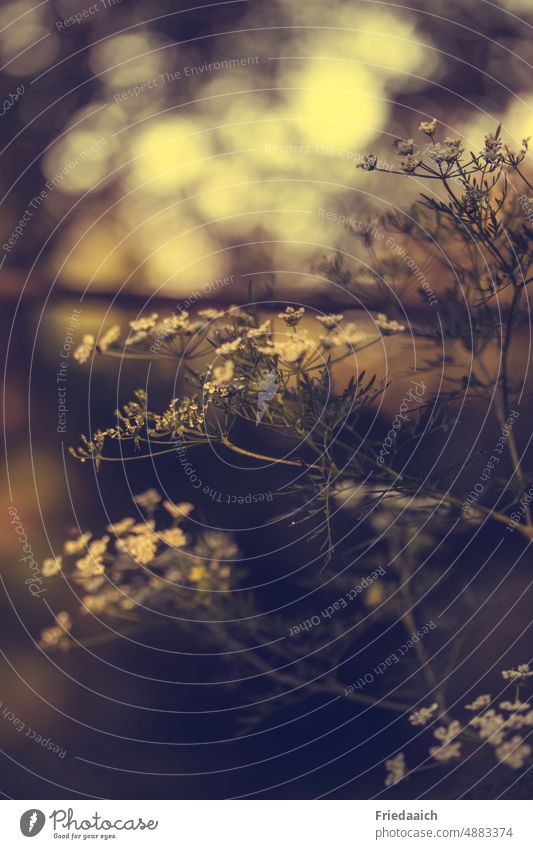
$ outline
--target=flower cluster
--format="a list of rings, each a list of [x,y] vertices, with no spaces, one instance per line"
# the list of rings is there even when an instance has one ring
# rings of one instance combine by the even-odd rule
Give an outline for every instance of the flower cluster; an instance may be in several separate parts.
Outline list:
[[[122,331],[120,325],[115,324],[96,339],[92,334],[83,335],[82,342],[74,352],[74,358],[81,364],[85,364],[94,353],[111,353],[126,357],[140,351],[161,357],[170,356],[179,352],[183,357],[186,353],[191,359],[202,353],[198,350],[210,323],[224,315],[219,311],[207,309],[198,312],[199,320],[191,319],[188,311],[181,310],[158,321],[159,316],[156,312],[129,321],[127,333],[121,341]],[[183,346],[173,351],[170,344],[181,338],[185,341]],[[199,336],[196,343],[190,341],[193,336]]]
[[[438,709],[438,703],[433,703],[429,708],[424,707],[411,713],[409,717],[409,722],[414,726],[424,726],[431,720]]]
[[[361,162],[356,165],[356,167],[366,171],[373,171],[377,169],[378,165],[378,159],[376,155],[372,154],[365,154],[362,158]]]
[[[385,781],[385,786],[392,786],[400,782],[405,777],[406,769],[405,757],[403,753],[399,753],[399,754],[385,762],[385,766],[387,773]]]
[[[57,625],[47,628],[42,631],[39,643],[40,647],[44,650],[56,649],[67,650],[71,648],[72,644],[69,634],[72,627],[72,620],[68,612],[62,611],[57,614],[56,619]]]
[[[449,137],[445,137],[443,143],[438,143],[430,147],[428,151],[428,157],[438,165],[445,165],[449,166],[458,162],[465,151],[461,146],[460,139]]]
[[[288,326],[293,327],[297,325],[302,319],[305,313],[305,308],[301,307],[296,309],[291,306],[287,306],[283,312],[278,315]]]
[[[493,700],[491,694],[481,694],[464,707],[468,710],[477,714],[463,724],[457,719],[453,719],[446,725],[441,725],[433,730],[433,734],[439,745],[430,746],[429,753],[437,763],[443,764],[460,759],[463,753],[463,746],[472,740],[473,731],[479,742],[490,746],[497,761],[514,770],[524,769],[532,753],[532,748],[526,740],[533,728],[533,710],[530,703],[522,701],[517,697],[513,700],[502,700],[497,711],[492,705]],[[386,773],[385,786],[391,786],[403,778],[406,771],[404,754],[400,753],[393,759],[386,761]],[[436,702],[429,706],[413,711],[409,716],[409,722],[414,726],[425,726],[433,723],[439,707]],[[516,669],[502,671],[502,676],[520,686],[531,674],[528,664],[522,664]],[[527,731],[527,734],[516,733]]]
[[[192,328],[199,338],[210,346],[207,350],[199,341],[197,346],[188,346],[187,355],[183,350],[175,351],[178,358],[187,357],[204,355],[214,348],[215,355],[224,357],[258,355],[278,357],[287,365],[301,362],[305,355],[315,349],[306,331],[301,331],[289,336],[273,328],[271,320],[267,319],[261,323],[245,311],[240,312],[234,307],[227,312],[232,322],[220,322],[227,317],[222,311],[213,309],[200,310],[198,314],[204,320],[192,322],[187,311],[169,316],[157,324],[157,313],[130,321],[131,332],[122,343],[116,344],[120,334],[120,327],[115,325],[101,337],[97,345],[93,336],[84,337],[83,344],[77,349],[76,357],[80,363],[86,363],[94,349],[102,353],[116,353],[127,348],[133,353],[160,354],[163,340],[167,342],[176,336],[188,334]],[[344,315],[316,315],[317,320],[328,332],[328,336],[319,338],[325,348],[355,345],[368,340],[370,334],[360,331],[352,321],[342,325]],[[278,316],[287,326],[293,329],[301,322],[305,315],[305,308],[288,306]],[[378,312],[375,320],[377,327],[386,333],[402,332],[406,327]],[[210,382],[214,386],[229,382],[232,376],[227,365],[226,371],[218,371]],[[210,369],[221,368],[213,364]],[[151,344],[147,348],[147,339]]]
[[[459,758],[461,754],[461,742],[454,739],[461,733],[461,726],[458,720],[454,720],[447,726],[441,726],[434,730],[434,737],[438,740],[440,745],[430,747],[429,752],[435,760],[441,763]]]
[[[258,346],[258,351],[265,356],[271,358],[281,361],[285,366],[296,366],[302,364],[307,354],[313,351],[312,343],[306,331],[303,330],[297,333],[286,336],[281,336],[273,335],[265,344]]]
[[[501,126],[493,133],[485,134],[484,145],[478,156],[472,153],[469,159],[464,158],[465,150],[461,140],[455,137],[445,136],[442,141],[435,141],[438,125],[434,118],[428,121],[422,121],[417,129],[431,139],[431,143],[425,147],[423,152],[419,150],[413,138],[397,138],[393,143],[397,155],[400,172],[406,175],[415,175],[424,177],[453,176],[459,180],[476,170],[482,171],[488,166],[489,171],[504,166],[514,168],[521,164],[527,152],[529,139],[523,139],[521,149],[516,153],[500,139]],[[381,170],[376,156],[371,153],[366,155],[357,167],[367,171]],[[432,165],[437,165],[437,170],[433,169]]]
[[[231,536],[225,532],[205,530],[194,535],[187,533],[181,526],[193,509],[191,504],[162,501],[158,493],[157,503],[152,495],[155,489],[136,497],[137,504],[143,504],[147,517],[139,521],[129,516],[109,524],[103,537],[93,540],[89,532],[64,543],[64,553],[75,562],[64,567],[62,557],[54,558],[61,566],[55,574],[62,574],[83,589],[80,612],[127,618],[142,616],[146,609],[153,611],[169,611],[184,608],[207,608],[213,604],[213,599],[230,592],[231,565],[239,556],[239,551]],[[69,613],[58,613],[57,624],[42,631],[40,644],[44,649],[67,648],[71,643],[68,636],[73,624]],[[158,527],[152,515],[161,506],[167,516],[167,526]]]
[[[436,130],[437,126],[437,121],[434,117],[429,121],[422,121],[417,129],[422,132],[429,136],[433,136]]]
[[[533,727],[533,710],[525,703],[514,704],[509,701],[505,701],[500,704],[500,708],[506,713],[499,713],[493,708],[486,709],[470,720],[470,726],[475,729],[481,740],[485,741],[494,748],[496,759],[513,769],[519,769],[523,767],[532,751],[521,735],[514,733],[515,731]]]
[[[422,154],[417,150],[413,139],[396,139],[394,143],[393,143],[399,158],[399,164],[402,171],[406,174],[413,174],[421,163],[422,161]]]
[[[406,330],[406,326],[395,320],[389,319],[384,313],[378,313],[375,318],[376,325],[386,334],[390,334],[402,332]]]
[[[521,664],[516,669],[502,670],[502,677],[507,680],[510,680],[516,683],[524,683],[529,678],[533,676],[533,671],[531,671],[528,664]]]
[[[520,304],[521,290],[495,310],[483,293],[515,284],[520,263],[531,254],[532,242],[525,223],[510,248],[505,233],[511,211],[505,197],[508,170],[520,166],[528,143],[515,155],[500,139],[500,130],[486,135],[482,151],[470,154],[460,139],[439,134],[436,119],[427,119],[418,128],[425,137],[422,150],[412,138],[396,139],[397,173],[432,179],[439,191],[428,193],[410,216],[385,215],[368,226],[365,245],[372,253],[372,274],[355,279],[338,260],[333,268],[344,289],[372,278],[372,321],[365,325],[339,314],[315,315],[304,307],[289,304],[266,319],[254,305],[175,313],[163,319],[155,312],[131,320],[124,336],[116,324],[100,337],[84,336],[75,356],[81,364],[100,353],[136,358],[171,357],[184,365],[181,393],[154,412],[143,390],[117,412],[113,426],[92,433],[73,454],[81,460],[105,461],[109,442],[131,440],[139,457],[175,452],[178,445],[192,448],[218,441],[227,451],[297,470],[297,481],[285,493],[298,500],[302,514],[292,525],[312,519],[311,539],[320,538],[326,566],[338,551],[336,522],[362,526],[362,537],[370,534],[376,558],[391,555],[386,580],[373,582],[361,596],[360,624],[393,619],[411,628],[412,598],[431,599],[435,580],[431,558],[419,556],[434,545],[442,519],[448,525],[462,503],[455,493],[456,466],[425,474],[405,462],[406,448],[449,426],[450,418],[439,397],[421,405],[420,384],[403,401],[386,438],[369,431],[369,408],[386,387],[373,374],[365,376],[354,354],[390,335],[407,333],[407,323],[389,291],[410,273],[426,292],[429,284],[415,260],[427,247],[427,268],[439,263],[435,246],[444,247],[457,264],[457,290],[442,277],[443,296],[436,322],[447,340],[474,341],[473,368],[480,365],[482,346],[510,334]],[[239,555],[233,539],[221,531],[194,531],[185,523],[193,507],[187,502],[173,504],[151,488],[133,499],[144,514],[117,519],[93,538],[89,532],[67,541],[61,556],[47,558],[42,569],[44,577],[62,576],[82,591],[82,612],[138,621],[145,611],[167,613],[212,610],[231,590],[235,572],[230,563]],[[448,713],[444,685],[434,700],[408,689],[409,723],[427,739],[430,766],[455,764],[474,747],[512,769],[523,769],[532,752],[527,739],[533,724],[533,709],[521,691],[533,673],[525,663],[501,674],[517,688],[513,696],[499,700],[483,693],[464,707],[468,713],[459,720]],[[72,624],[68,615],[64,613],[42,634],[43,647],[65,647]],[[252,451],[252,439],[236,444],[243,430],[248,438],[259,423],[281,438],[272,440],[274,457]],[[403,752],[386,760],[386,786],[393,786],[408,774]],[[341,361],[356,364],[340,392],[330,370]],[[502,408],[516,396],[516,382],[495,378]],[[415,323],[409,327],[414,337],[441,341],[435,328]],[[516,473],[508,504],[520,503],[526,476]],[[478,524],[492,513],[480,500],[467,519]],[[494,389],[486,373],[471,383],[480,396]],[[358,166],[365,171],[381,170],[376,155],[368,154]],[[484,263],[465,258],[464,242],[478,246]],[[402,233],[401,245],[393,239],[385,244],[395,252],[385,257],[384,230]],[[511,527],[510,517],[497,510],[491,518]],[[411,260],[402,245],[408,239],[417,245]],[[495,272],[489,285],[483,277],[485,265]],[[260,633],[249,645],[269,645]],[[358,538],[352,544],[354,553],[366,543]],[[322,688],[336,683],[320,675]],[[232,622],[238,601],[233,594]],[[451,375],[449,399],[455,399]],[[345,515],[357,505],[357,517]],[[286,685],[281,671],[275,681]],[[225,616],[208,619],[221,624]]]

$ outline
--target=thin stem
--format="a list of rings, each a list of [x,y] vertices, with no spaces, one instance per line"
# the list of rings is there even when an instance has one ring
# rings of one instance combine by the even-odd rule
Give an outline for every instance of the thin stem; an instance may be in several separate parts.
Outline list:
[[[263,455],[240,447],[231,442],[227,437],[222,437],[221,442],[228,448],[237,453],[260,460],[303,468],[320,470],[321,467],[313,464],[309,464],[302,460],[297,459],[291,460]]]
[[[495,510],[476,504],[475,509],[484,513],[493,519],[512,528],[516,528],[525,536],[529,539],[533,539],[533,528],[525,525],[516,524],[511,518]],[[427,490],[427,494],[430,496],[456,506],[463,506],[463,500],[448,493],[444,494],[437,491]]]
[[[516,170],[519,175],[526,184],[527,185],[529,189],[533,191],[533,187],[529,181],[527,179],[522,173],[518,167],[516,165]]]
[[[257,669],[278,681],[282,685],[297,689],[304,687],[311,693],[331,693],[338,696],[343,696],[353,701],[368,705],[373,705],[381,709],[403,713],[409,709],[409,705],[391,700],[376,698],[368,695],[357,693],[348,694],[342,684],[335,680],[331,681],[321,676],[321,680],[309,681],[300,679],[295,675],[277,670],[261,658],[257,651],[248,653],[247,658]],[[232,649],[243,649],[242,643],[225,633],[225,642]]]
[[[513,468],[522,489],[525,487],[525,478],[522,467],[512,428],[509,428],[507,435],[507,445]],[[509,415],[509,411],[505,395],[506,383],[503,383],[501,389],[503,398],[499,397],[498,393],[495,394],[495,413],[501,428],[505,427]],[[526,526],[533,532],[533,525],[531,511],[528,504],[524,504],[524,511],[527,522]],[[479,364],[488,382],[490,382],[491,377],[481,357],[479,357]],[[502,370],[507,368],[507,361],[502,362]],[[510,329],[506,336],[508,340],[511,334]],[[530,532],[529,537],[533,536]]]

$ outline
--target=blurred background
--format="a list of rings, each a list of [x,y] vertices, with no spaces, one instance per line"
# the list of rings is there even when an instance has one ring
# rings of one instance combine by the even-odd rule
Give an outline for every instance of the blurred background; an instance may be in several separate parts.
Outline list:
[[[365,261],[361,243],[325,211],[359,219],[387,209],[405,209],[421,188],[415,182],[355,168],[369,150],[392,163],[391,143],[396,136],[414,136],[420,121],[436,117],[450,135],[460,134],[477,150],[484,135],[502,121],[506,139],[517,147],[533,130],[533,18],[529,0],[397,2],[297,0],[220,2],[176,9],[176,2],[125,0],[58,0],[38,3],[16,0],[0,8],[0,127],[2,138],[0,179],[1,313],[7,365],[5,418],[8,483],[3,493],[4,513],[14,503],[37,561],[51,555],[70,527],[94,528],[127,514],[131,494],[153,484],[153,468],[104,469],[97,480],[90,468],[74,463],[65,452],[89,427],[108,424],[117,402],[146,380],[147,367],[97,362],[90,376],[71,360],[68,367],[66,431],[57,433],[57,375],[67,334],[79,345],[82,335],[153,310],[168,314],[199,290],[202,308],[243,302],[249,280],[276,281],[276,298],[352,314],[364,325],[367,304],[347,297],[318,270],[324,257],[340,249],[349,262]],[[366,796],[383,786],[378,752],[371,746],[359,756],[372,768],[365,779],[350,781],[355,769],[348,759],[318,768],[385,721],[380,715],[353,731],[353,708],[345,705],[316,714],[315,737],[346,721],[349,727],[307,747],[305,728],[255,737],[241,743],[194,746],[196,740],[235,738],[239,725],[224,698],[211,714],[198,716],[204,701],[178,685],[151,682],[188,680],[195,661],[124,644],[104,648],[104,662],[85,654],[45,658],[33,643],[51,615],[20,583],[20,543],[6,520],[3,531],[5,612],[0,624],[3,660],[0,701],[28,724],[69,750],[61,762],[32,744],[8,722],[0,722],[6,795],[21,798],[63,798],[73,796],[215,798],[242,793],[310,798],[346,781],[338,796]],[[387,352],[389,376],[407,371],[416,354],[393,344]],[[164,404],[176,378],[171,366],[156,364],[152,369]],[[209,519],[214,526],[232,527],[232,513],[211,505]],[[264,532],[240,541],[246,555],[262,550]],[[69,602],[60,589],[49,592],[48,603],[55,612]],[[171,634],[154,634],[148,644],[175,648]],[[77,759],[120,764],[126,773],[94,767]],[[175,475],[173,496],[188,499],[187,485]],[[262,564],[280,577],[287,563]],[[225,677],[214,659],[205,675]],[[527,571],[514,577],[518,590],[527,585]],[[499,646],[487,644],[486,659],[499,656]],[[305,554],[289,547],[284,557],[305,559]],[[383,352],[366,366],[381,369]],[[284,756],[291,743],[304,749]]]

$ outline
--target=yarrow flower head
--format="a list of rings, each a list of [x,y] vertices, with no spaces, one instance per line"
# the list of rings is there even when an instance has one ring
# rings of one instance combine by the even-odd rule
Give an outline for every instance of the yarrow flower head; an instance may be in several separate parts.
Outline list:
[[[243,338],[236,338],[236,339],[227,341],[218,346],[215,350],[215,353],[219,355],[226,356],[237,352],[243,343]]]
[[[437,126],[437,121],[434,117],[429,121],[422,121],[417,129],[422,132],[429,136],[433,136],[436,130]]]
[[[62,557],[58,557],[48,558],[44,560],[41,569],[42,575],[45,577],[50,577],[57,574],[61,571],[62,567]]]
[[[436,761],[440,762],[445,762],[459,758],[461,755],[461,743],[455,739],[461,731],[461,726],[458,720],[453,720],[448,727],[441,726],[434,731],[434,737],[440,742],[440,746],[430,747],[429,752]]]
[[[415,146],[414,139],[405,139],[397,138],[393,143],[393,145],[396,149],[398,156],[409,156],[414,154],[415,150]]]
[[[147,524],[142,533],[134,533],[125,537],[118,539],[115,544],[117,551],[126,553],[137,563],[141,565],[147,565],[152,561],[156,553],[158,539],[152,527]]]
[[[246,335],[247,339],[253,339],[265,336],[271,334],[271,324],[270,320],[267,320],[257,327],[253,327],[247,330]]]
[[[146,510],[151,511],[161,502],[161,495],[154,488],[150,488],[142,493],[134,496],[135,503]]]
[[[406,329],[404,325],[397,321],[389,318],[383,313],[378,313],[375,317],[375,323],[383,332],[388,333],[393,333],[402,332]]]
[[[182,502],[175,504],[165,499],[163,506],[174,520],[180,521],[188,517],[193,509],[193,505],[188,502]]]
[[[227,360],[221,365],[214,367],[212,373],[212,381],[215,386],[221,386],[225,384],[230,383],[234,376],[235,372],[234,364],[231,360]]]
[[[399,163],[401,169],[404,173],[409,174],[413,174],[421,163],[422,161],[422,155],[419,153],[406,156],[400,158]]]
[[[373,336],[367,331],[360,329],[355,322],[348,322],[332,331],[327,337],[321,337],[321,343],[326,348],[343,345],[352,348],[367,343]]]
[[[508,700],[502,701],[499,705],[500,709],[503,710],[515,712],[521,712],[531,709],[531,704],[517,700],[513,702]]]
[[[460,140],[455,138],[447,137],[444,140],[443,144],[439,143],[435,144],[429,151],[429,155],[432,160],[438,164],[453,164],[459,160],[463,153]]]
[[[187,331],[190,326],[188,311],[183,310],[178,313],[168,316],[156,327],[156,338],[159,343],[172,338],[181,331]]]
[[[478,711],[483,710],[489,706],[491,702],[492,698],[490,694],[484,694],[479,696],[471,703],[465,706],[467,710],[474,711]]]
[[[395,785],[403,779],[406,773],[406,766],[404,754],[400,752],[399,754],[385,762],[385,766],[387,773],[384,784],[387,787]]]
[[[127,517],[114,524],[109,524],[106,529],[109,533],[113,533],[117,536],[120,536],[129,531],[135,524],[135,519],[131,517]]]
[[[460,758],[461,754],[461,743],[458,741],[446,743],[440,746],[430,747],[429,752],[435,760],[441,763]]]
[[[515,669],[511,669],[502,671],[502,677],[507,680],[510,680],[516,683],[523,683],[528,678],[533,676],[533,671],[530,671],[529,664],[521,664]]]
[[[399,164],[402,171],[407,174],[412,174],[420,164],[422,161],[422,156],[420,152],[415,150],[415,144],[413,139],[396,139],[393,144],[399,157]]]
[[[423,707],[409,715],[409,722],[414,726],[425,726],[433,717],[433,716],[438,709],[438,703],[433,703],[429,708]]]
[[[186,397],[173,399],[167,409],[163,414],[154,416],[154,428],[156,432],[161,433],[170,434],[175,438],[184,434],[188,431],[192,431],[196,433],[202,432],[205,424],[205,411],[207,408],[207,402],[202,406],[196,396]]]
[[[74,540],[67,540],[64,544],[64,550],[66,554],[70,555],[79,553],[86,549],[89,540],[91,539],[92,535],[90,532],[86,532]]]
[[[363,156],[362,161],[355,166],[358,168],[367,171],[372,171],[376,169],[378,164],[378,159],[376,155],[370,153]]]
[[[328,315],[316,316],[316,320],[322,324],[329,330],[334,328],[343,320],[344,316],[340,314],[337,315],[331,314]]]
[[[435,738],[444,744],[452,741],[461,731],[461,726],[458,720],[453,720],[447,727],[443,726],[438,727],[434,732]]]
[[[296,326],[300,322],[303,317],[305,313],[305,308],[301,307],[296,309],[291,306],[287,306],[284,311],[277,316],[282,319],[289,326]]]
[[[146,338],[149,332],[156,326],[158,315],[157,313],[152,313],[151,315],[130,321],[129,325],[132,331],[134,331],[128,338],[125,343],[128,346],[132,345]]]
[[[88,552],[86,556],[76,561],[76,569],[87,577],[99,575],[103,574],[105,569],[103,557],[106,553],[109,540],[109,536],[106,535],[100,539],[95,540],[88,545]]]
[[[160,532],[160,539],[167,545],[174,548],[181,548],[185,546],[187,542],[187,538],[181,528],[175,527]]]
[[[52,648],[59,648],[65,650],[70,648],[71,643],[68,634],[72,627],[72,620],[68,612],[60,611],[55,618],[58,624],[42,631],[39,646],[45,650]]]
[[[115,343],[119,338],[121,334],[121,325],[115,324],[108,329],[98,340],[97,347],[98,350],[103,353],[107,351],[111,345]]]
[[[498,745],[504,740],[506,721],[503,715],[498,713],[492,708],[484,713],[477,716],[470,720],[470,725],[476,729],[480,738],[488,741],[493,746]]]
[[[257,350],[265,355],[278,358],[287,365],[299,365],[311,348],[311,343],[304,330],[298,334],[280,338],[276,337],[263,346],[258,346]]]
[[[495,750],[495,754],[498,760],[513,769],[520,769],[525,765],[526,761],[530,755],[532,750],[530,745],[524,742],[523,738],[519,735],[515,735],[510,739],[498,746]]]
[[[209,396],[217,396],[217,398],[224,398],[242,390],[244,386],[244,379],[240,376],[235,377],[235,366],[232,360],[225,360],[219,365],[213,367],[210,378],[206,380],[203,387],[204,391]]]
[[[148,331],[155,327],[157,321],[158,315],[157,313],[152,313],[151,315],[130,321],[129,324],[130,328],[135,331]]]
[[[95,345],[95,337],[91,334],[87,334],[83,336],[82,342],[75,350],[73,354],[74,359],[78,361],[81,364],[85,364],[93,352]]]

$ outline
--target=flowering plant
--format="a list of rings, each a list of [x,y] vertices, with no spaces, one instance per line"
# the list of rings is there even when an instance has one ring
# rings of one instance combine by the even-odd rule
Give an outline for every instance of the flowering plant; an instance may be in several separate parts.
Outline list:
[[[125,332],[116,324],[100,336],[86,335],[74,356],[82,365],[97,357],[175,361],[184,391],[170,398],[163,409],[153,409],[150,392],[143,388],[116,412],[114,423],[86,435],[70,454],[85,463],[123,462],[215,446],[292,475],[280,490],[294,505],[278,517],[291,527],[306,523],[306,540],[320,540],[317,572],[299,578],[303,598],[329,573],[323,611],[304,614],[298,627],[276,614],[260,620],[253,613],[254,597],[237,593],[239,549],[231,536],[223,531],[193,531],[189,525],[192,503],[169,501],[152,489],[135,499],[146,515],[141,522],[130,516],[113,522],[97,540],[88,533],[66,543],[64,554],[45,561],[43,575],[67,573],[83,590],[82,611],[138,621],[156,612],[194,608],[204,623],[203,637],[237,652],[246,644],[274,646],[270,662],[259,652],[247,652],[246,661],[283,693],[334,694],[359,704],[404,714],[414,728],[434,726],[427,756],[411,773],[490,749],[499,763],[521,771],[532,752],[526,737],[533,723],[533,711],[520,692],[532,674],[526,664],[502,674],[518,686],[513,699],[481,695],[463,709],[476,715],[456,719],[445,690],[456,652],[443,661],[432,657],[433,628],[419,629],[420,622],[438,618],[445,645],[453,644],[457,622],[450,616],[438,614],[433,590],[443,576],[431,559],[451,528],[466,535],[494,525],[528,543],[533,537],[532,492],[514,430],[527,378],[511,368],[512,343],[526,308],[526,288],[533,278],[533,228],[512,192],[514,177],[533,192],[523,170],[528,140],[516,154],[502,142],[500,128],[486,136],[482,151],[465,154],[465,144],[455,137],[438,140],[435,120],[419,125],[429,144],[421,151],[412,139],[397,139],[398,175],[437,182],[441,193],[425,194],[407,214],[387,213],[356,234],[373,261],[354,273],[337,253],[320,267],[343,290],[366,299],[373,280],[374,309],[366,323],[290,303],[274,317],[253,300],[228,309],[180,310],[163,318],[154,312],[131,320]],[[502,432],[487,461],[485,447],[473,453],[485,463],[480,481],[463,483],[458,473],[465,461],[411,464],[412,447],[436,446],[442,434],[454,433],[465,397],[493,412]],[[407,375],[412,382],[388,431],[375,424],[375,410],[389,389],[390,381],[359,368],[369,350],[402,341],[434,347],[421,364]],[[409,640],[346,688],[347,634],[364,634],[378,622],[386,630],[399,623]],[[440,289],[419,286],[420,303],[434,315],[411,319],[398,294],[407,293],[409,276],[426,281],[421,263],[439,268]],[[72,618],[64,611],[42,636],[42,646],[65,648],[72,644]],[[392,787],[409,772],[403,751],[386,759],[386,787]],[[242,436],[258,430],[274,436],[278,452],[254,450]],[[442,349],[446,372],[437,392],[430,389],[430,377],[438,365],[435,345]],[[368,172],[381,171],[379,157],[370,153],[359,167]],[[247,621],[247,642],[232,627],[240,617]],[[380,689],[385,669],[395,697]],[[74,567],[65,571],[65,556],[75,556]],[[508,479],[503,472],[506,455],[512,471]],[[420,684],[417,692],[408,684],[413,676]]]

